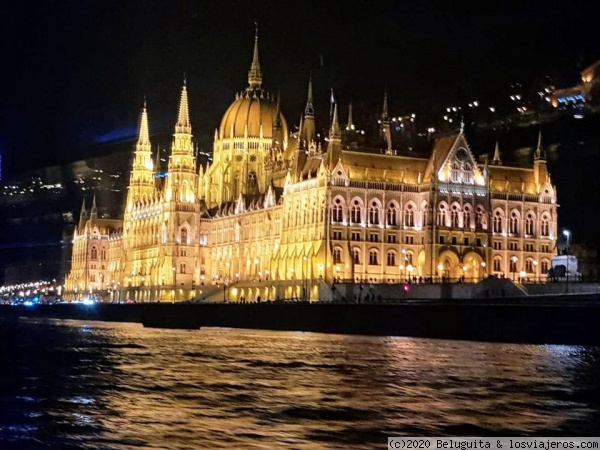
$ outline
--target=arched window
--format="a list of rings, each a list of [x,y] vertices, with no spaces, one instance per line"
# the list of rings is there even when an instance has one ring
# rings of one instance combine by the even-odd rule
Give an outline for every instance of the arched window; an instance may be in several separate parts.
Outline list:
[[[476,220],[475,227],[478,229],[483,229],[484,227],[484,217],[485,213],[484,209],[480,206],[477,206],[476,211],[475,222]]]
[[[255,192],[258,186],[257,185],[257,178],[255,173],[253,172],[251,172],[248,176],[248,191],[251,192]]]
[[[509,263],[509,272],[513,273],[517,272],[517,258],[518,257],[514,256],[510,258]]]
[[[466,228],[471,228],[471,216],[472,216],[471,212],[471,208],[468,204],[463,207],[464,212],[463,213],[463,227]]]
[[[496,272],[500,272],[501,270],[502,262],[501,258],[495,258],[493,261],[493,270]]]
[[[188,236],[188,232],[187,228],[183,227],[185,228],[181,228],[180,233],[181,244],[187,244]]]
[[[545,237],[549,236],[549,218],[547,215],[543,215],[540,224],[540,232],[541,236]]]
[[[437,221],[436,219],[437,226],[441,227],[446,226],[446,205],[444,204],[440,204],[437,216]]]
[[[460,227],[459,226],[459,208],[456,204],[452,206],[451,213],[451,227],[456,228]]]
[[[534,273],[534,268],[533,259],[529,258],[525,260],[525,271],[528,273]]]
[[[343,220],[343,209],[340,198],[336,199],[333,206],[332,215],[332,221],[335,222],[342,222]]]
[[[502,215],[500,211],[496,211],[494,214],[493,223],[493,232],[498,234],[502,233],[503,229],[502,228]]]
[[[388,206],[387,213],[387,224],[390,226],[397,226],[397,209],[395,204],[391,204]]]
[[[185,182],[181,185],[180,190],[180,201],[184,201],[182,202],[188,201],[188,186],[186,182]]]
[[[186,264],[184,263],[180,263],[180,272],[181,274],[185,274],[186,272]]]
[[[413,265],[413,256],[414,256],[412,252],[406,252],[405,255],[404,259],[406,264],[409,265]]]
[[[464,166],[463,177],[463,183],[470,184],[474,183],[473,182],[473,170],[470,164],[465,162]]]
[[[360,250],[358,249],[353,249],[352,254],[353,252],[353,260],[354,264],[360,264]]]
[[[404,215],[404,226],[407,227],[414,227],[415,223],[414,220],[414,216],[415,214],[413,205],[409,204],[406,207]]]
[[[341,249],[339,248],[335,248],[333,251],[333,263],[335,264],[339,264],[342,262],[341,259]]]
[[[534,219],[532,214],[528,212],[525,222],[525,234],[530,236],[534,235]]]
[[[545,259],[541,261],[541,274],[547,274],[549,270],[549,261]]]
[[[369,265],[378,265],[378,252],[375,250],[371,250],[369,253]]]
[[[427,202],[423,202],[422,207],[421,205],[422,215],[422,227],[426,227],[428,224],[428,206]]]
[[[460,169],[460,165],[458,161],[454,161],[452,162],[450,178],[451,182],[456,183],[460,182],[460,174],[461,170]]]
[[[387,253],[387,266],[395,266],[396,264],[396,253],[391,251]]]
[[[91,256],[90,256],[92,260],[94,260],[98,259],[98,251],[96,246],[93,246],[91,249]]]
[[[351,216],[351,222],[354,223],[361,223],[361,208],[359,200],[355,200],[352,205],[350,210]]]
[[[369,223],[375,225],[379,224],[379,207],[377,203],[378,202],[372,202],[371,206],[369,209]]]
[[[101,260],[106,260],[107,258],[107,254],[106,249],[104,246],[101,250]]]
[[[514,235],[518,235],[519,231],[518,222],[518,216],[516,212],[512,212],[510,217],[509,224],[509,233]]]

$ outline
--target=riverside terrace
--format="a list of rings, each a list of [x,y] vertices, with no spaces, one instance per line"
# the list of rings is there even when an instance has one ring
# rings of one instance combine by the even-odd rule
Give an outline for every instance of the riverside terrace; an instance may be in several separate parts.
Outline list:
[[[154,303],[120,304],[93,303],[88,305],[80,303],[67,304],[20,306],[0,305],[0,321],[56,318],[84,321],[108,321],[141,323],[144,327],[158,328],[200,330],[206,327],[216,327],[368,335],[417,337],[442,339],[547,344],[600,345],[600,330],[597,326],[600,316],[600,294],[573,295],[568,296],[520,297],[497,299],[467,299],[433,300],[387,299],[380,303],[306,302],[273,301],[247,304],[235,303]]]

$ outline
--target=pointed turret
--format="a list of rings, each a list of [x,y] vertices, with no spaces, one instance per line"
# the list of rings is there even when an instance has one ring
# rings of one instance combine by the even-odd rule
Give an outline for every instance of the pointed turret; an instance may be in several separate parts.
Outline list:
[[[254,45],[253,58],[250,69],[248,73],[248,81],[249,85],[248,90],[253,90],[261,87],[262,83],[262,72],[260,68],[258,46],[258,25],[259,24],[255,23],[255,38]]]
[[[301,132],[308,145],[312,142],[316,142],[316,132],[314,112],[313,99],[312,76],[310,74],[309,79],[307,101],[304,113],[304,127]]]
[[[341,133],[339,125],[338,116],[338,112],[337,103],[334,104],[334,105],[332,121],[330,129],[329,138],[330,140],[335,139],[341,139]]]
[[[534,159],[541,159],[545,160],[546,159],[546,155],[542,144],[542,131],[540,127],[539,131],[537,144],[534,155]]]
[[[183,85],[180,99],[178,119],[175,128],[175,134],[191,134],[191,126],[189,118],[188,93],[187,95],[186,79],[184,77],[184,81]]]
[[[545,152],[542,145],[542,132],[540,127],[537,144],[534,155],[534,177],[535,181],[538,191],[541,190],[543,184],[547,181],[548,175]]]
[[[137,201],[144,198],[151,199],[154,194],[154,185],[153,170],[159,171],[159,154],[157,153],[156,168],[152,159],[152,153],[149,136],[148,115],[146,99],[144,102],[139,124],[139,134],[135,149],[127,199],[128,210],[130,210]]]
[[[391,129],[389,118],[388,109],[388,101],[387,88],[384,93],[383,107],[380,121],[381,127],[380,126],[382,136],[385,141],[386,145],[386,149],[385,153],[391,156],[392,152],[392,148]]]
[[[78,226],[79,230],[83,230],[85,223],[87,219],[87,215],[85,203],[85,196],[83,199],[82,206],[81,210],[80,215],[79,225]]]
[[[502,164],[500,152],[499,143],[497,140],[496,142],[492,164],[496,165],[500,165]]]
[[[280,93],[278,90],[277,96],[276,109],[274,117],[274,124],[272,124],[276,127],[281,127],[281,118],[280,99]]]
[[[384,94],[383,106],[381,118],[382,121],[387,120],[385,121],[389,120],[388,107],[388,100],[387,89],[385,89]]]
[[[147,105],[145,97],[143,107],[140,123],[139,134],[137,143],[138,147],[144,146],[150,146],[149,131],[147,109]]]
[[[175,131],[168,163],[168,175],[166,178],[164,191],[166,201],[195,202],[195,186],[197,186],[197,178],[196,161],[192,139],[192,130],[189,115],[189,109],[187,87],[186,81],[184,78],[181,94],[178,117],[175,127]]]
[[[303,128],[304,126],[303,117],[304,116],[300,115],[300,119],[298,133],[298,146],[300,147],[304,147],[305,143],[304,139],[305,139],[303,132],[304,131]]]
[[[314,115],[313,96],[312,78],[312,74],[313,73],[309,74],[309,80],[308,87],[307,102],[305,108],[305,115]]]
[[[96,221],[98,217],[98,211],[96,203],[96,197],[94,194],[93,198],[92,205],[90,213],[90,219],[92,223],[96,222]]]
[[[351,131],[353,131],[355,127],[353,120],[353,107],[351,102],[349,105],[348,118],[348,120],[346,130]]]

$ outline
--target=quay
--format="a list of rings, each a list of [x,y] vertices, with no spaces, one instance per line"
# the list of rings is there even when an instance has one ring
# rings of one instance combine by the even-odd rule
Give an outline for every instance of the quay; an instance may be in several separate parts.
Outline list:
[[[125,304],[96,303],[92,304],[72,303],[49,305],[20,306],[0,305],[0,319],[17,320],[21,317],[140,323],[147,327],[199,330],[206,327],[217,327],[365,335],[398,336],[515,343],[592,345],[600,345],[600,294],[577,294],[568,296],[558,295],[539,297],[515,297],[500,299],[474,299],[430,300],[399,299],[376,303],[314,302],[268,302],[244,304],[236,303],[147,303]]]

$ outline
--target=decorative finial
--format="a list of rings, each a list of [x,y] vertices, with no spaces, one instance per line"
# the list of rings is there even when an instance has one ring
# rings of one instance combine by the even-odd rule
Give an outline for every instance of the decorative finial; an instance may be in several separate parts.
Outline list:
[[[185,71],[183,74],[183,86],[187,86],[187,79]]]
[[[461,115],[460,130],[461,133],[465,132],[464,131],[464,125],[465,127],[464,119],[464,115]]]

